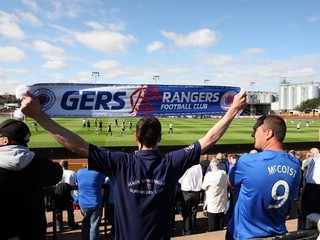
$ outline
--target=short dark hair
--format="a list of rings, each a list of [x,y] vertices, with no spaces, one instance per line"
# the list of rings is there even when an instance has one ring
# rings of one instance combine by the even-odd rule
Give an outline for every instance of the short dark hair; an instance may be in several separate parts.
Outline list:
[[[66,160],[61,160],[59,163],[61,167],[65,168],[63,169],[68,169],[68,161]]]
[[[136,132],[139,143],[149,148],[150,147],[155,147],[158,142],[161,135],[161,124],[159,120],[155,117],[146,116],[141,118],[138,122],[136,126]]]
[[[284,119],[277,115],[264,115],[257,119],[254,129],[256,129],[263,124],[268,128],[272,130],[276,139],[280,142],[283,142],[286,135],[286,131],[287,129]]]

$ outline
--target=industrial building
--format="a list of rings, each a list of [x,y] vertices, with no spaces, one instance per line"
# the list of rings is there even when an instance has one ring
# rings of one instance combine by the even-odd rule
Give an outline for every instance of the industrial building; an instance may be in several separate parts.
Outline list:
[[[276,92],[270,92],[252,91],[248,91],[247,94],[247,99],[248,105],[244,111],[244,114],[253,116],[254,115],[264,115],[272,113],[272,103],[277,102],[279,98],[278,95],[280,95]]]
[[[280,82],[279,88],[279,92],[272,92],[250,91],[247,92],[247,99],[248,105],[245,110],[244,115],[261,115],[273,113],[281,113],[293,111],[299,105],[304,101],[311,99],[320,97],[320,82],[312,82],[291,84],[284,77]]]
[[[320,84],[319,82],[300,83],[298,84],[291,84],[284,79],[280,82],[279,91],[279,109],[284,112],[291,110],[293,110],[302,102],[308,100],[308,99],[319,98],[320,94],[319,88]]]

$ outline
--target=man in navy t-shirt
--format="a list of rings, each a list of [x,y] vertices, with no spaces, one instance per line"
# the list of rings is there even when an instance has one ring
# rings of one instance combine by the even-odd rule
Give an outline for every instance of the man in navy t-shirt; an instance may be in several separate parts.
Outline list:
[[[292,202],[297,197],[298,193],[301,174],[299,160],[283,150],[282,143],[286,134],[286,126],[284,121],[281,117],[274,115],[268,115],[259,118],[253,128],[252,136],[255,140],[255,148],[263,151],[262,152],[242,155],[237,161],[229,174],[229,180],[232,186],[240,188],[238,199],[236,203],[232,217],[228,224],[226,239],[245,239],[281,235],[287,232],[285,224],[286,216],[289,214]]]
[[[132,154],[100,148],[89,143],[76,134],[58,124],[54,121],[41,110],[39,101],[35,99],[28,93],[25,94],[21,104],[21,111],[28,116],[33,118],[45,129],[52,135],[55,140],[71,151],[88,158],[88,166],[90,170],[94,170],[102,173],[108,176],[114,182],[115,200],[115,217],[114,221],[115,235],[115,240],[169,239],[175,191],[178,180],[188,168],[199,163],[200,154],[203,153],[213,146],[223,135],[238,112],[246,106],[246,93],[243,91],[234,96],[233,102],[226,114],[207,132],[205,136],[188,147],[162,155],[158,150],[158,146],[161,140],[161,125],[158,119],[154,117],[144,117],[139,120],[136,127],[135,138],[138,144],[138,150],[136,154]]]

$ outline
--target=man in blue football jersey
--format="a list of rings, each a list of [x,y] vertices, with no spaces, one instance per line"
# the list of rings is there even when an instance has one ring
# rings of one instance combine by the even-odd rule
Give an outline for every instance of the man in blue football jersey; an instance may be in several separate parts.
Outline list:
[[[82,156],[88,158],[88,168],[102,173],[108,176],[114,182],[114,192],[116,201],[115,206],[114,224],[115,240],[120,240],[128,239],[133,240],[150,239],[154,240],[159,239],[163,240],[170,239],[171,219],[175,193],[178,180],[188,168],[199,163],[200,155],[213,146],[223,135],[238,112],[246,106],[246,94],[243,90],[235,96],[233,102],[226,114],[207,132],[205,136],[188,147],[162,155],[158,149],[161,138],[161,123],[156,117],[144,117],[139,120],[136,127],[135,138],[138,144],[138,150],[136,154],[108,150],[90,144],[76,134],[58,124],[42,111],[39,102],[28,93],[25,94],[21,104],[21,111],[36,121],[51,134],[53,138],[69,150]]]
[[[284,121],[281,117],[275,115],[261,116],[256,122],[253,128],[252,136],[255,140],[254,147],[263,152],[250,154],[243,154],[238,160],[235,165],[231,170],[229,176],[229,181],[232,186],[240,188],[238,199],[236,203],[232,217],[228,223],[226,239],[246,239],[260,237],[265,237],[283,234],[287,232],[285,224],[286,217],[290,211],[291,205],[298,194],[301,172],[301,168],[298,160],[283,150],[283,143],[286,133],[286,125]]]

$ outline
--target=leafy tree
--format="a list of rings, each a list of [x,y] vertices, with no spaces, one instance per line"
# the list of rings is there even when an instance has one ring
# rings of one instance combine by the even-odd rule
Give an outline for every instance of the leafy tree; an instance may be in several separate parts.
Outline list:
[[[320,98],[315,98],[313,99],[309,99],[305,101],[301,102],[301,104],[299,105],[297,105],[296,110],[302,111],[315,109],[319,109],[320,103]]]

